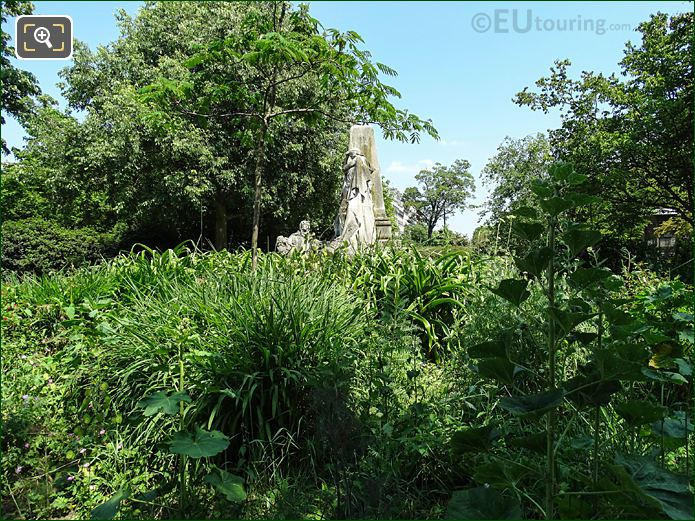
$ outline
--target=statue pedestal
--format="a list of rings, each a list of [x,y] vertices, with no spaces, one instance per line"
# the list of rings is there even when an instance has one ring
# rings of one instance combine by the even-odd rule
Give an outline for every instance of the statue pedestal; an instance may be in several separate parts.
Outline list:
[[[376,237],[377,241],[384,243],[390,240],[392,236],[392,223],[388,217],[384,216],[385,217],[375,217]]]

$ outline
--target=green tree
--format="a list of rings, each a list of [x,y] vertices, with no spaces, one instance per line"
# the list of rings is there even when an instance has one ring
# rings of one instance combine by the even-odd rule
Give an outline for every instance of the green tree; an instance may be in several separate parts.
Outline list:
[[[32,113],[34,106],[33,97],[38,96],[41,92],[35,76],[27,71],[21,70],[10,63],[9,57],[14,57],[14,48],[8,44],[12,37],[3,30],[1,36],[0,67],[0,74],[2,97],[2,114],[0,118],[1,125],[5,124],[5,113],[15,117],[20,123],[24,122],[26,117]],[[27,1],[10,0],[1,2],[1,19],[3,26],[7,21],[7,16],[14,16],[30,14],[33,12],[33,4]],[[10,154],[4,139],[1,140],[3,153]]]
[[[531,188],[531,181],[538,178],[543,179],[552,161],[552,155],[550,145],[544,134],[540,133],[519,139],[513,139],[507,136],[497,149],[497,153],[489,159],[482,172],[483,183],[493,188],[485,203],[483,215],[488,215],[489,221],[494,223],[504,215],[522,205],[533,206],[535,198]]]
[[[217,248],[226,247],[230,241],[238,243],[248,225],[253,191],[253,129],[223,118],[205,118],[170,112],[167,126],[162,124],[142,101],[136,91],[160,78],[191,74],[182,64],[196,53],[195,48],[223,38],[237,40],[253,37],[242,21],[246,13],[258,9],[253,4],[221,2],[147,2],[133,18],[122,11],[116,14],[121,33],[116,41],[92,51],[79,42],[76,46],[73,65],[63,70],[63,92],[73,109],[86,111],[84,151],[90,154],[90,162],[82,165],[75,179],[94,179],[107,189],[117,219],[151,240],[164,244],[211,233]],[[310,214],[316,230],[326,228],[331,225],[340,181],[340,154],[347,145],[343,126],[334,120],[310,127],[305,121],[295,121],[272,127],[267,146],[266,166],[268,186],[263,199],[264,217],[269,233],[285,233],[295,229],[299,221]],[[49,146],[52,136],[46,135],[41,138]]]
[[[391,223],[393,231],[398,231],[398,224],[396,215],[396,211],[394,205],[394,188],[390,184],[389,180],[382,178],[382,185],[384,201],[385,212]]]
[[[427,237],[431,239],[435,226],[443,219],[446,229],[446,215],[466,208],[468,199],[473,195],[475,188],[473,176],[469,171],[470,163],[466,160],[457,160],[449,167],[437,163],[430,169],[421,170],[415,177],[422,188],[410,187],[404,191],[403,200],[405,206],[415,209],[417,217],[427,228]]]
[[[274,127],[294,124],[298,121],[306,122],[311,127],[322,124],[327,120],[349,123],[374,123],[380,125],[386,138],[419,141],[419,132],[423,130],[436,138],[437,134],[432,124],[402,110],[397,110],[387,99],[401,96],[396,90],[380,81],[379,72],[394,76],[396,72],[381,63],[372,63],[369,52],[360,49],[361,37],[353,31],[342,33],[334,29],[323,29],[319,22],[310,16],[306,5],[293,9],[288,2],[253,4],[239,22],[243,31],[240,37],[218,39],[199,48],[198,52],[182,63],[184,67],[164,76],[143,90],[143,99],[152,105],[151,119],[166,129],[182,120],[204,120],[245,133],[253,146],[253,214],[251,240],[252,266],[256,265],[264,172],[267,168],[268,146],[272,141]]]
[[[568,60],[557,61],[549,76],[536,81],[539,92],[531,92],[526,88],[515,96],[517,104],[546,112],[554,108],[561,109],[562,127],[550,132],[550,141],[555,157],[574,163],[578,171],[589,176],[593,193],[600,193],[607,203],[601,209],[591,208],[586,210],[586,218],[613,235],[620,234],[637,237],[641,235],[648,216],[662,208],[675,210],[680,219],[692,225],[693,193],[693,12],[670,17],[660,12],[638,26],[642,41],[640,45],[627,44],[620,64],[621,76],[583,72],[579,80],[570,78]]]

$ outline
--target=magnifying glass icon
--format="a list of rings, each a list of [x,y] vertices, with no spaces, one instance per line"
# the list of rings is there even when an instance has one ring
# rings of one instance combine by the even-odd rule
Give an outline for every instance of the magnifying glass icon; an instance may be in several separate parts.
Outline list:
[[[34,37],[37,42],[45,44],[49,49],[52,48],[49,38],[50,38],[50,32],[44,27],[41,26],[36,28],[34,32]]]

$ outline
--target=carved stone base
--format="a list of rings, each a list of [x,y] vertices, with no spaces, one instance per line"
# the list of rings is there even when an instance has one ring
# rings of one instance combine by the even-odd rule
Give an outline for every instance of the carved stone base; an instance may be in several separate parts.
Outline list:
[[[380,242],[386,242],[391,239],[392,235],[392,225],[390,219],[386,218],[375,218],[376,235],[376,239]]]

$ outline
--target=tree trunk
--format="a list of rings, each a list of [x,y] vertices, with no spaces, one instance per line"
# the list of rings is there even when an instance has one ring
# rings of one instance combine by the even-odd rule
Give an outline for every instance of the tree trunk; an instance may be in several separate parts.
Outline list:
[[[255,153],[256,157],[256,162],[254,180],[255,190],[254,194],[253,217],[251,245],[252,251],[252,271],[255,271],[257,264],[257,256],[260,212],[261,184],[264,162],[265,139],[267,128],[264,122],[260,129]]]
[[[227,228],[227,208],[224,193],[219,189],[215,194],[215,239],[214,241],[215,249],[219,251],[226,248],[228,235]]]

